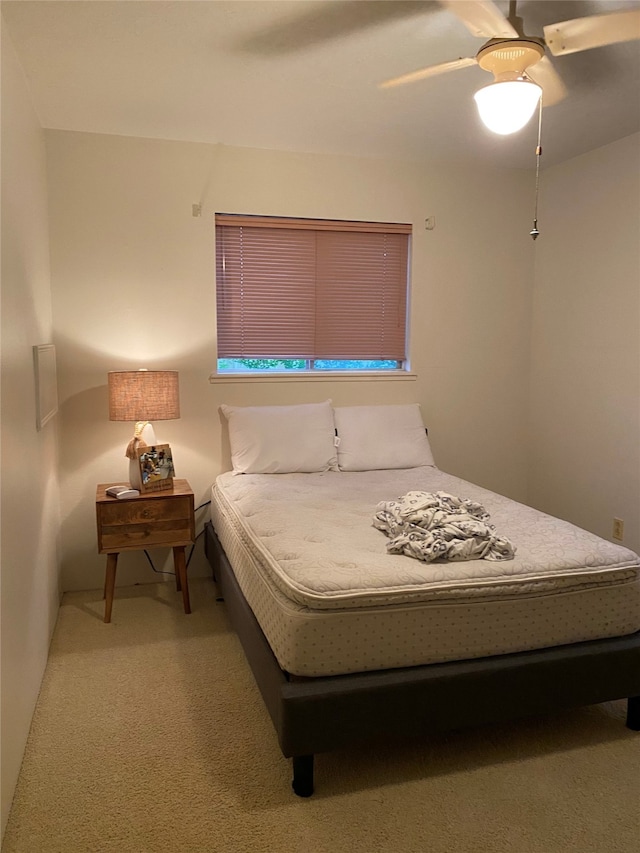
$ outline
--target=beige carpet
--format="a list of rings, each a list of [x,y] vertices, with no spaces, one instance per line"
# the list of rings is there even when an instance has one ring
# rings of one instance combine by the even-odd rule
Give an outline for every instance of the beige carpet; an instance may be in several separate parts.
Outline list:
[[[316,794],[304,801],[290,791],[290,764],[280,753],[271,724],[212,582],[198,579],[191,584],[193,615],[183,615],[180,596],[170,583],[118,589],[110,626],[103,624],[100,592],[65,595],[3,846],[3,853],[188,853],[343,853],[568,853],[636,853],[640,848],[640,735],[625,729],[623,702],[495,727],[470,730],[413,742],[324,754],[316,758]]]

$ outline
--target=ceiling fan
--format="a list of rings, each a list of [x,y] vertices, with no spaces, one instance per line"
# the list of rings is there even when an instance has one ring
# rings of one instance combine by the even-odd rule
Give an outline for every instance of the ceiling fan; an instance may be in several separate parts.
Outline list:
[[[491,0],[438,0],[439,4],[458,18],[475,37],[490,37],[480,48],[475,57],[464,57],[426,67],[383,82],[380,88],[389,88],[414,82],[477,64],[494,75],[494,81],[475,95],[482,121],[497,133],[512,133],[524,126],[533,114],[541,98],[544,106],[553,105],[566,96],[566,88],[547,55],[547,49],[554,57],[615,43],[640,39],[640,9],[608,13],[561,22],[543,27],[544,37],[525,35],[522,18],[516,15],[516,0],[510,0],[507,17]],[[493,101],[501,101],[497,108]]]

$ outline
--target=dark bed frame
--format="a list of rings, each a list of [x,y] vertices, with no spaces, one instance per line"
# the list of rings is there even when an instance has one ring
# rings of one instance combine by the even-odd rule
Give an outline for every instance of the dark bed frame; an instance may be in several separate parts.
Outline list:
[[[205,527],[205,551],[234,628],[239,638],[274,725],[283,755],[293,760],[293,792],[302,797],[310,797],[314,790],[313,773],[314,754],[395,733],[410,736],[517,718],[624,698],[628,698],[626,726],[636,731],[640,731],[640,634],[492,657],[338,676],[296,679],[281,669],[240,588],[211,522]]]

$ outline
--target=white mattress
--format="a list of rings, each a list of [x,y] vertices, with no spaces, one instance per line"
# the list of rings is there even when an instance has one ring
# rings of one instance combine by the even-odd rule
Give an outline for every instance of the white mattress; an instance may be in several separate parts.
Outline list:
[[[640,560],[635,553],[552,517],[430,467],[409,470],[262,475],[220,474],[212,490],[211,519],[244,593],[282,668],[296,675],[314,676],[415,665],[491,655],[632,633],[640,629]],[[489,512],[497,533],[510,539],[517,549],[514,560],[423,563],[408,556],[387,554],[385,535],[371,525],[376,505],[414,490],[441,491],[480,502]]]

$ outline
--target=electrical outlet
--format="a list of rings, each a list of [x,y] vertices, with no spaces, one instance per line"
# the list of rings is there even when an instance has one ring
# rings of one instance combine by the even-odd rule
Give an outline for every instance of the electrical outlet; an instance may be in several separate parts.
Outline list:
[[[624,529],[624,521],[618,518],[614,518],[613,521],[612,537],[619,541],[623,541]]]

